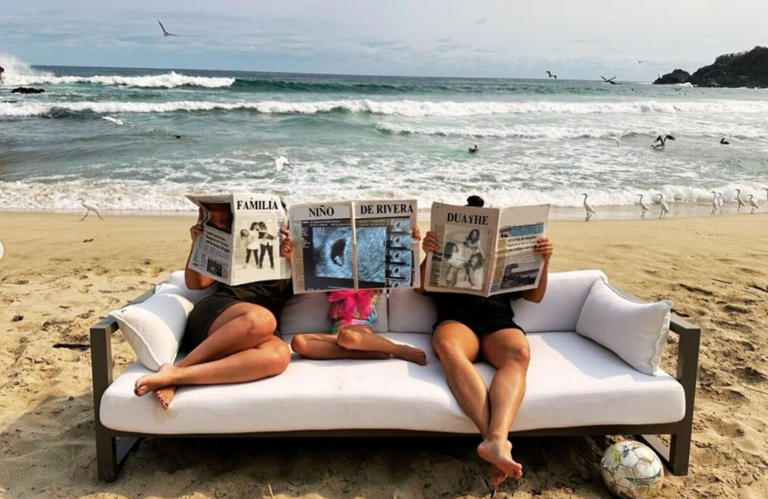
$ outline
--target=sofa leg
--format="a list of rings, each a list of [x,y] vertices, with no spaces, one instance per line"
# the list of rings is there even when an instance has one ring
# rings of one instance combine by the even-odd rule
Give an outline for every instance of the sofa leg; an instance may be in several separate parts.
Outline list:
[[[134,447],[138,441],[138,438],[132,437],[124,437],[118,438],[111,435],[100,424],[96,431],[96,443],[97,459],[98,479],[110,482],[115,480],[124,461],[128,454]]]
[[[687,475],[688,471],[689,457],[691,438],[691,433],[690,429],[679,434],[672,434],[669,445],[665,444],[657,435],[638,435],[639,439],[643,441],[647,444],[655,451],[662,461],[674,475]]]

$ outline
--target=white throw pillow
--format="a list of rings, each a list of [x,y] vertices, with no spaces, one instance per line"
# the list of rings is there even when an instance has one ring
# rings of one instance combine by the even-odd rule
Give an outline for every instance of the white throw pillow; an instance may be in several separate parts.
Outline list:
[[[188,299],[194,304],[195,304],[204,298],[214,293],[218,288],[218,283],[215,283],[207,288],[196,290],[190,289],[186,286],[185,279],[185,270],[179,270],[171,273],[167,281],[159,285],[156,292],[160,293],[164,286],[170,285],[174,286],[178,289],[178,293]]]
[[[178,351],[180,342],[184,332],[188,316],[194,305],[190,300],[177,291],[178,287],[168,284],[163,284],[164,288],[157,293],[141,303],[133,304],[113,311],[109,314],[116,319],[124,336],[134,351],[139,361],[147,368],[153,370],[159,369],[162,364],[174,362]]]
[[[638,371],[652,375],[657,374],[662,353],[669,330],[671,303],[667,301],[648,303],[631,299],[622,295],[600,278],[592,285],[576,325],[577,333],[594,341],[615,353]]]

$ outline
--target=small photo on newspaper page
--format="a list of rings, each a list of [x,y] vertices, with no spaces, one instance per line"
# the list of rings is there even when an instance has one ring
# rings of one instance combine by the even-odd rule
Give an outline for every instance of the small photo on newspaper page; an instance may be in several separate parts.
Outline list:
[[[294,291],[298,293],[334,289],[355,287],[354,266],[355,261],[352,219],[352,204],[348,202],[341,203],[296,205],[291,208],[291,231],[294,242],[293,263]]]
[[[430,291],[437,291],[486,295],[489,286],[488,280],[494,253],[494,243],[498,214],[498,209],[458,206],[433,202],[431,213],[431,229],[436,233],[441,250],[430,255],[428,259],[425,288]]]
[[[417,209],[415,200],[405,201],[355,201],[355,239],[356,247],[358,288],[413,287],[413,269],[414,271],[411,232],[414,226]]]
[[[545,234],[549,205],[513,207],[502,209],[500,213],[495,266],[490,290],[492,294],[530,289],[537,286],[541,275],[542,261],[534,252],[533,248],[537,240]]]

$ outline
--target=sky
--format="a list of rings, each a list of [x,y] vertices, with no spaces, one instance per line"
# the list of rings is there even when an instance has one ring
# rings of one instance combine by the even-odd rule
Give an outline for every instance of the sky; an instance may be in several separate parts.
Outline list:
[[[29,64],[174,68],[392,75],[541,78],[548,69],[563,79],[598,79],[600,74],[626,80],[646,81],[678,67],[691,71],[713,62],[717,55],[747,50],[757,45],[768,45],[768,0],[541,0],[524,2],[513,0],[378,0],[227,0],[103,1],[81,0],[0,0],[0,54],[9,54]],[[180,37],[163,37],[156,19]]]

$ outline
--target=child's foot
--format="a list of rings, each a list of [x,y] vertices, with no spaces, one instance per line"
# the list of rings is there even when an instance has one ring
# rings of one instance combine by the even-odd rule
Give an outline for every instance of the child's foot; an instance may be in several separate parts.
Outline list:
[[[427,360],[425,352],[417,348],[406,345],[399,345],[398,348],[393,355],[398,358],[421,365],[427,365]]]
[[[477,450],[478,455],[484,460],[496,467],[502,472],[508,476],[517,479],[522,478],[522,465],[513,460],[511,452],[512,445],[507,439],[486,439],[478,445]]]
[[[156,373],[145,375],[136,381],[134,389],[134,393],[138,396],[142,396],[152,391],[167,387],[173,384],[172,374],[174,370],[173,366],[164,363]]]

